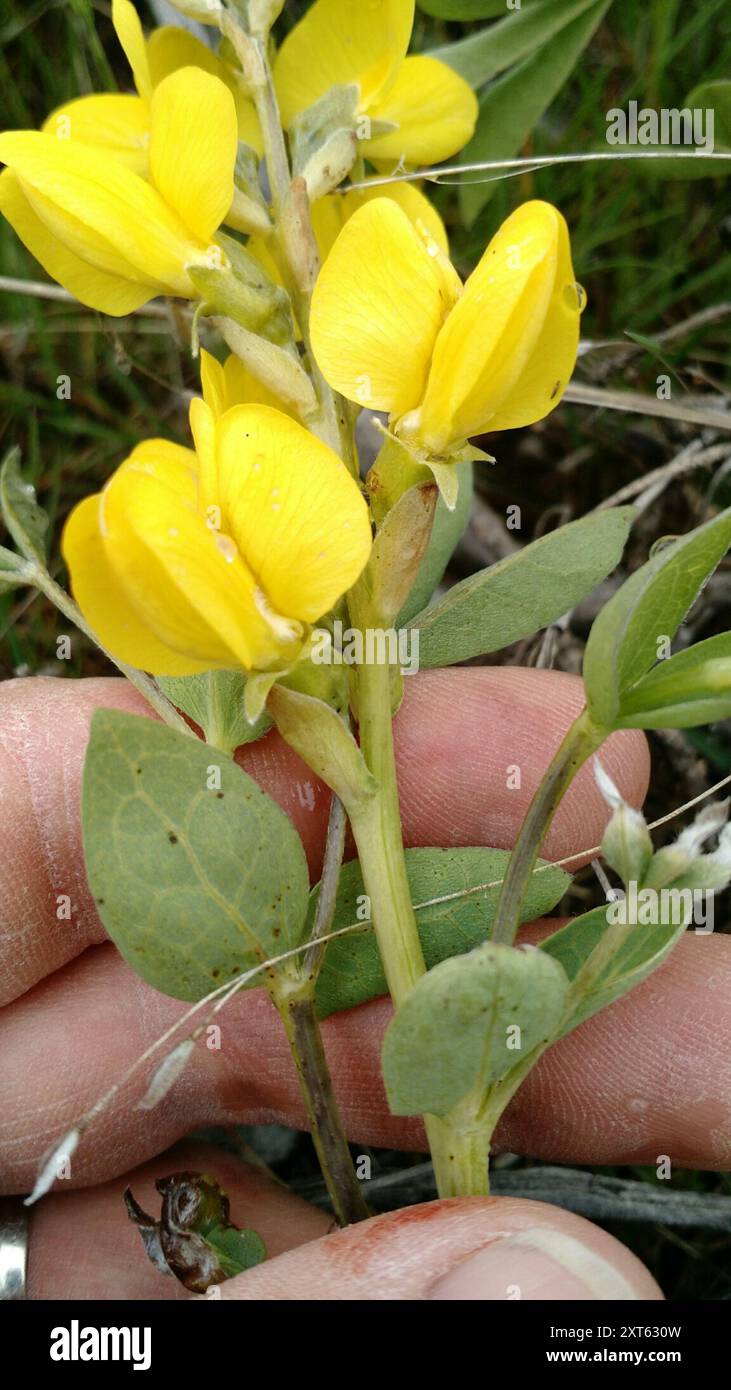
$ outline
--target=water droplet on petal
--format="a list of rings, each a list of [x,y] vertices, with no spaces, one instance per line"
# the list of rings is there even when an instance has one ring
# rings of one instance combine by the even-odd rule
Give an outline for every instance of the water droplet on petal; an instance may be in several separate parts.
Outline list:
[[[583,287],[579,283],[575,283],[565,286],[563,293],[564,302],[572,311],[578,308],[578,312],[582,313],[587,303],[587,294]]]

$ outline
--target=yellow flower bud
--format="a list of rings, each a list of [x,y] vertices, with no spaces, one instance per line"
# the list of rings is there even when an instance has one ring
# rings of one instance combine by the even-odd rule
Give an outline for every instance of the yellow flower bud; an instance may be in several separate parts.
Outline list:
[[[368,509],[359,489],[334,452],[293,420],[265,405],[234,406],[219,416],[200,398],[190,407],[196,452],[160,439],[138,445],[100,494],[85,499],[71,513],[61,542],[77,603],[101,642],[115,657],[158,675],[191,675],[210,669],[285,670],[297,660],[305,645],[309,626],[321,618],[354,583],[367,562],[372,544]]]

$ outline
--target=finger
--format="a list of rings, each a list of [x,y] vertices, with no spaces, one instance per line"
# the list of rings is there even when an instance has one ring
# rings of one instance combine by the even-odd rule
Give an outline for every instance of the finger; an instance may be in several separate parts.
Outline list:
[[[332,1218],[292,1194],[286,1188],[221,1148],[190,1143],[175,1147],[134,1172],[85,1191],[53,1194],[33,1210],[29,1236],[27,1297],[33,1300],[54,1299],[186,1300],[192,1297],[178,1281],[160,1274],[148,1260],[138,1231],[127,1216],[122,1193],[129,1185],[138,1203],[151,1214],[159,1214],[161,1199],[154,1186],[156,1178],[187,1170],[209,1173],[226,1190],[231,1202],[231,1219],[239,1228],[254,1229],[263,1239],[269,1258],[319,1237],[332,1228]]]
[[[655,1163],[666,1154],[675,1167],[731,1168],[731,941],[725,937],[687,935],[658,973],[548,1051],[522,1087],[498,1131],[496,1147],[558,1162]],[[0,1175],[5,1192],[29,1191],[42,1155],[186,1007],[155,992],[133,975],[109,943],[94,949],[0,1013],[0,1048],[6,1077],[0,1156]],[[164,1101],[153,1112],[133,1109],[148,1085],[149,1069],[139,1074],[85,1136],[72,1161],[71,1186],[97,1182],[146,1159],[198,1125],[235,1122],[305,1124],[297,1083],[281,1025],[262,990],[238,995],[221,1017],[220,1052],[199,1041],[188,1067]],[[380,1049],[391,1006],[385,998],[326,1020],[322,1030],[347,1133],[355,1143],[422,1150],[426,1147],[421,1124],[390,1115],[380,1075]]]
[[[4,812],[0,829],[0,1002],[16,996],[105,936],[84,877],[79,811],[82,766],[92,712],[101,705],[144,714],[147,706],[125,681],[111,680],[61,681],[49,678],[6,682],[0,689],[0,790]],[[513,669],[474,668],[426,673],[410,680],[395,726],[406,845],[511,845],[545,766],[583,702],[581,681],[558,673]],[[272,795],[295,822],[317,877],[330,796],[302,761],[273,733],[239,753],[240,764]],[[596,844],[608,816],[589,769],[585,767],[562,804],[544,850],[548,855],[561,856]],[[612,737],[601,757],[629,800],[639,805],[647,786],[648,766],[644,736],[632,732]],[[72,921],[57,916],[61,896],[71,898]]]
[[[661,1300],[662,1294],[644,1265],[612,1236],[578,1216],[538,1202],[509,1199],[451,1199],[392,1212],[334,1234],[264,1264],[222,1285],[221,1297],[228,1300],[357,1301],[444,1300]]]

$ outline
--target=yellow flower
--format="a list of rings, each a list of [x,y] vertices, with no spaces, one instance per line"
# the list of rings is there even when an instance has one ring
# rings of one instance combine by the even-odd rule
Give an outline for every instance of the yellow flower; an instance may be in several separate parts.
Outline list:
[[[211,669],[283,670],[296,661],[306,641],[308,626],[323,616],[355,581],[368,560],[372,537],[367,507],[358,487],[334,453],[295,421],[264,405],[237,406],[218,416],[199,398],[190,407],[196,452],[162,440],[149,440],[136,448],[99,494],[83,500],[70,515],[61,543],[74,594],[94,633],[115,657],[158,675],[191,675]]]
[[[439,246],[414,225],[392,201],[377,198],[359,209],[343,228],[318,278],[312,305],[311,328],[313,349],[322,372],[333,387],[356,403],[389,413],[395,433],[404,443],[434,458],[454,456],[472,435],[526,425],[540,420],[557,406],[575,365],[584,295],[574,279],[567,226],[561,214],[549,204],[534,200],[522,205],[503,223],[464,286]]]
[[[311,220],[321,260],[326,259],[344,226],[358,209],[377,197],[385,197],[398,204],[415,227],[421,228],[424,235],[433,239],[443,252],[448,252],[448,240],[446,230],[439,214],[420,190],[412,182],[399,182],[369,190],[352,190],[344,194],[336,193],[318,200],[311,207]],[[256,236],[249,239],[248,248],[275,284],[282,284],[281,272],[264,236]]]
[[[370,122],[388,122],[398,128],[361,140],[359,149],[371,162],[404,161],[407,165],[434,164],[454,154],[472,137],[479,107],[472,89],[457,73],[440,61],[426,55],[406,57],[414,19],[414,0],[317,0],[283,42],[275,63],[275,81],[285,126],[289,128],[297,115],[318,101],[334,86],[355,84],[358,89],[357,113],[367,136]]]
[[[291,414],[273,392],[257,380],[241,360],[232,352],[223,364],[204,349],[200,350],[200,365],[203,399],[217,419],[235,406],[246,404],[260,404],[269,406],[286,414]]]
[[[311,214],[313,226],[322,260],[326,259],[343,227],[360,208],[377,198],[385,198],[397,204],[416,227],[421,227],[425,235],[433,239],[444,252],[448,252],[448,238],[443,222],[438,212],[413,182],[399,182],[370,189],[355,189],[343,194],[336,193],[319,200],[312,205]]]
[[[198,298],[186,268],[190,266],[222,264],[223,256],[210,242],[231,205],[237,142],[236,115],[232,95],[219,79],[196,68],[183,68],[163,80],[152,96],[150,106],[150,181],[108,157],[105,151],[36,131],[17,131],[0,134],[0,160],[10,166],[0,177],[0,209],[27,247],[53,278],[82,302],[111,315],[125,315],[159,294]]]
[[[186,30],[173,26],[158,27],[146,40],[136,9],[130,0],[112,0],[112,19],[117,36],[131,68],[137,95],[97,94],[77,98],[55,109],[43,124],[43,130],[62,139],[78,140],[98,148],[145,177],[149,169],[150,105],[154,91],[167,76],[183,67],[196,67],[220,79],[231,92],[236,107],[239,138],[262,154],[263,144],[253,103],[247,98],[233,67],[216,56],[209,47]]]

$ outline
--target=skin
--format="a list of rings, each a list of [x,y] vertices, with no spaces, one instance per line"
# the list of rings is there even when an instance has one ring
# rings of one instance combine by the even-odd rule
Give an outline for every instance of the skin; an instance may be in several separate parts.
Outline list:
[[[157,1210],[153,1178],[187,1167],[211,1171],[230,1192],[234,1222],[256,1227],[268,1245],[269,1262],[224,1286],[222,1297],[245,1299],[338,1299],[507,1298],[513,1285],[529,1298],[660,1297],[656,1284],[631,1253],[592,1223],[544,1204],[503,1198],[436,1202],[379,1217],[347,1231],[328,1234],[330,1220],[260,1173],[221,1152],[178,1142],[199,1125],[276,1122],[304,1126],[297,1084],[278,1020],[261,990],[239,995],[221,1016],[222,1050],[210,1053],[202,1042],[166,1101],[150,1113],[135,1109],[150,1076],[144,1069],[86,1135],[72,1161],[72,1174],[32,1211],[29,1286],[31,1298],[188,1298],[184,1290],[148,1266],[119,1196],[129,1182],[144,1207]],[[4,880],[0,901],[0,1044],[5,1082],[0,1135],[0,1191],[28,1192],[44,1152],[186,1006],[158,994],[132,974],[106,938],[85,885],[78,810],[81,772],[91,713],[101,705],[146,714],[142,699],[121,680],[28,679],[0,686],[0,874]],[[668,1154],[674,1166],[726,1169],[731,1162],[731,943],[727,936],[688,934],[657,974],[549,1051],[508,1109],[494,1147],[565,1163],[653,1163]],[[510,846],[542,771],[583,701],[580,681],[549,672],[473,668],[411,677],[395,727],[406,844]],[[379,1000],[326,1020],[323,1033],[348,1134],[355,1143],[424,1149],[420,1122],[389,1116],[377,1060],[391,1005]],[[240,755],[240,762],[293,817],[316,879],[327,818],[328,794],[274,732]],[[587,767],[563,803],[542,852],[554,859],[598,844],[608,814]],[[602,761],[629,801],[641,805],[650,771],[642,734],[615,735],[601,752]],[[56,920],[57,894],[72,897],[72,922]],[[506,789],[507,766],[522,769],[522,788]],[[557,926],[553,921],[528,928],[529,938]]]

